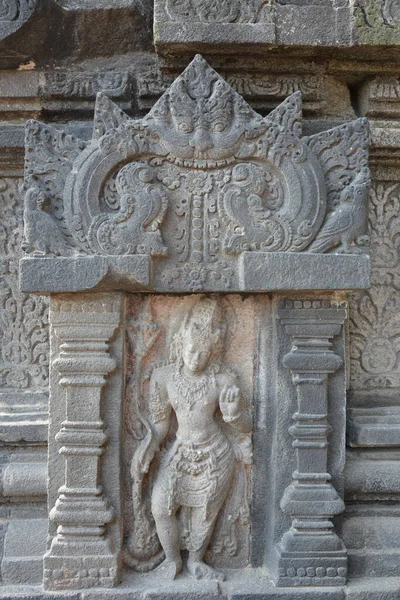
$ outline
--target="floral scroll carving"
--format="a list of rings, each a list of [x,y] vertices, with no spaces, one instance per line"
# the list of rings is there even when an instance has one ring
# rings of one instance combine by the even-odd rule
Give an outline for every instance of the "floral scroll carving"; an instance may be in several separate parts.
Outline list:
[[[398,292],[400,288],[399,270],[400,208],[400,185],[396,182],[377,182],[371,190],[370,221],[372,269],[372,288],[368,291],[352,295],[350,324],[351,330],[351,385],[353,389],[373,389],[387,387],[391,388],[400,386],[400,321],[399,317],[400,303]]]
[[[21,254],[20,247],[23,235],[22,228],[22,211],[19,180],[7,178],[0,181],[0,332],[1,345],[0,368],[0,390],[46,390],[48,383],[49,350],[48,345],[48,304],[46,298],[20,293],[18,286],[18,260]]]

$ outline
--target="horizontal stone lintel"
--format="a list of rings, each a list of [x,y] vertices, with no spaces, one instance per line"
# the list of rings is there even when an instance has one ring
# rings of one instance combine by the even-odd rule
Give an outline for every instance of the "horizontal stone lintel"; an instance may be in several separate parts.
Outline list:
[[[239,44],[248,52],[257,48],[285,45],[311,46],[315,45],[331,47],[338,46],[350,46],[354,43],[351,30],[351,15],[348,7],[316,6],[282,5],[276,4],[266,16],[257,15],[255,10],[245,18],[243,6],[241,10],[242,22],[228,22],[220,16],[219,23],[217,15],[214,23],[209,19],[205,20],[193,14],[184,18],[180,15],[169,15],[165,8],[165,0],[155,0],[154,38],[157,51],[166,53],[186,49],[224,51],[235,51],[235,47]]]
[[[25,258],[20,261],[20,289],[25,292],[48,294],[62,292],[78,292],[88,290],[98,291],[113,290],[145,291],[150,289],[150,260],[148,256],[142,255],[131,255],[127,256],[88,256],[53,258]]]
[[[246,252],[239,258],[238,273],[238,284],[229,289],[221,282],[220,289],[214,287],[209,290],[205,287],[200,291],[233,292],[262,292],[308,290],[349,290],[364,289],[370,287],[370,260],[368,255],[289,253],[280,252],[274,253]],[[88,256],[53,258],[25,258],[20,261],[20,286],[22,292],[49,294],[53,293],[114,290],[164,292],[164,288],[151,281],[150,257],[143,255],[128,255],[126,256]],[[179,284],[171,292],[190,293],[190,289]]]
[[[394,406],[386,407],[360,408],[350,409],[347,424],[347,438],[348,444],[352,447],[400,447],[400,407]]]
[[[187,48],[192,46],[198,48],[201,44],[206,46],[218,44],[239,45],[263,45],[276,43],[275,25],[271,23],[209,23],[157,22],[155,26],[157,50],[167,48],[171,45],[178,46],[183,45]]]
[[[370,258],[366,255],[293,253],[257,253],[247,252],[241,256],[241,291],[279,291],[310,290],[346,290],[365,289],[370,287]]]

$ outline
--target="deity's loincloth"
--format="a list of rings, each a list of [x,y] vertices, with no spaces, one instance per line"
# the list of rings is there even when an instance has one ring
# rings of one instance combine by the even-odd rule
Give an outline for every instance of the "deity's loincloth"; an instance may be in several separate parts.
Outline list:
[[[206,518],[212,518],[216,516],[222,505],[230,488],[235,467],[235,457],[231,444],[222,432],[218,432],[210,440],[200,443],[189,443],[177,438],[171,447],[162,458],[156,483],[164,489],[168,503],[168,508],[171,513],[178,507],[200,507],[204,509]]]

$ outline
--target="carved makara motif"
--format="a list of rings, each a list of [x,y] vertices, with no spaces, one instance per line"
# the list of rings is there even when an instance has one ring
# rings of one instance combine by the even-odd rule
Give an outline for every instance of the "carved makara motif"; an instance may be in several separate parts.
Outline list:
[[[200,295],[186,299],[169,323],[170,349],[167,360],[151,364],[147,377],[147,394],[144,387],[143,359],[149,353],[160,332],[160,326],[151,319],[151,300],[127,327],[135,365],[127,396],[130,433],[136,441],[130,465],[132,488],[132,514],[126,513],[128,539],[125,551],[125,562],[137,570],[150,570],[164,560],[159,569],[163,576],[173,579],[182,568],[181,548],[189,550],[187,569],[197,579],[220,579],[224,576],[203,561],[211,542],[213,552],[236,552],[235,529],[238,519],[245,519],[248,509],[244,465],[251,462],[251,418],[241,391],[238,375],[221,360],[228,332],[223,301]],[[217,533],[213,536],[218,515],[222,520]]]
[[[155,180],[155,173],[152,167],[143,163],[130,163],[120,170],[116,179],[116,195],[118,199],[118,209],[110,213],[102,213],[93,219],[88,234],[89,243],[94,253],[105,254],[164,254],[168,251],[163,244],[159,228],[164,219],[168,203],[168,199],[164,190]],[[110,208],[110,204],[105,197],[106,202]]]
[[[367,120],[363,119],[305,138],[301,137],[301,92],[294,93],[263,119],[198,55],[165,92],[143,120],[132,120],[105,96],[99,93],[96,105],[93,140],[87,144],[42,124],[30,122],[27,131],[27,152],[25,216],[26,250],[40,256],[89,254],[118,255],[143,254],[154,258],[153,280],[161,289],[178,288],[184,290],[219,289],[234,285],[238,277],[238,255],[244,252],[360,252],[359,246],[366,243],[366,212],[369,175],[367,160],[369,137]],[[234,10],[234,3],[226,3],[226,10]]]

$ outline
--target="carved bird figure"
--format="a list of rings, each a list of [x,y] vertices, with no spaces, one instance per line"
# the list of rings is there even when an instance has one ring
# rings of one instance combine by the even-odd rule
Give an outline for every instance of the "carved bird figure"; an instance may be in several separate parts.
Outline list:
[[[64,239],[62,233],[54,218],[43,209],[47,199],[44,192],[34,187],[28,189],[25,196],[24,215],[24,241],[21,247],[27,252],[39,256],[51,254],[60,255],[70,254],[71,248]]]
[[[360,173],[355,179],[353,183],[349,185],[342,191],[337,208],[329,214],[313,242],[307,250],[308,252],[319,253],[323,253],[337,247],[337,253],[359,253],[360,249],[355,244],[361,245],[365,244],[369,237],[366,235],[368,224],[368,198],[369,182],[364,173]]]

